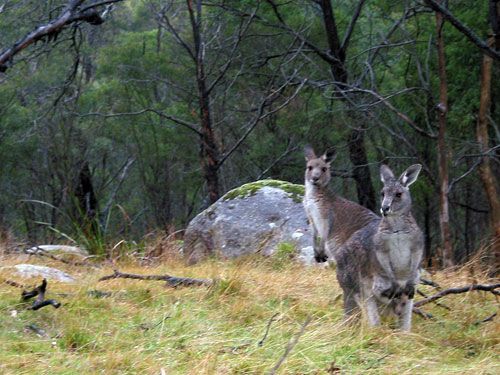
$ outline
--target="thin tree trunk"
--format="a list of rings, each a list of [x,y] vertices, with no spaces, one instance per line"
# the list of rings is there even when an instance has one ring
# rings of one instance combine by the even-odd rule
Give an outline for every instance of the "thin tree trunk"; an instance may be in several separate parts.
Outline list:
[[[438,154],[439,172],[440,187],[439,192],[439,216],[441,240],[441,245],[443,266],[446,268],[454,265],[449,218],[448,185],[449,185],[448,166],[448,152],[446,144],[446,129],[447,121],[446,117],[448,109],[447,86],[446,69],[443,34],[444,19],[440,12],[436,12],[437,47],[438,53],[438,62],[439,84],[440,102],[438,106],[439,112]]]
[[[466,182],[465,189],[465,203],[467,207],[465,207],[464,222],[464,231],[463,229],[464,237],[464,245],[465,249],[464,258],[460,260],[463,264],[469,260],[472,248],[473,240],[473,235],[471,229],[473,225],[472,220],[472,215],[471,211],[468,207],[474,204],[473,199],[473,188],[471,182]],[[467,163],[467,168],[470,168],[470,160]]]
[[[490,209],[490,221],[493,232],[493,238],[491,250],[493,265],[497,271],[500,264],[500,205],[499,196],[496,179],[491,169],[489,156],[485,155],[489,148],[488,121],[488,115],[491,104],[491,84],[493,59],[485,54],[483,58],[481,74],[480,102],[476,132],[478,142],[480,150],[483,155],[479,169],[479,173],[488,201]],[[495,39],[491,36],[488,41],[490,46],[495,45]]]
[[[349,156],[353,167],[353,174],[357,189],[358,202],[369,209],[375,212],[377,204],[369,167],[368,168],[366,149],[364,138],[364,129],[361,127],[352,130],[348,136]],[[321,0],[320,2],[327,41],[329,48],[329,54],[335,57],[334,61],[330,61],[330,68],[337,90],[341,92],[345,90],[348,79],[348,73],[345,65],[346,55],[346,51],[340,42],[338,31],[331,3],[331,0]],[[348,101],[344,100],[349,111],[353,110],[352,106]],[[354,120],[354,116],[351,115],[350,118]]]
[[[353,172],[353,176],[356,183],[358,199],[359,203],[365,207],[373,211],[376,211],[376,200],[370,173],[366,152],[364,138],[364,129],[355,129],[351,131],[348,142],[349,142],[349,151],[350,159],[354,166]]]
[[[204,49],[201,32],[201,15],[202,7],[201,0],[197,0],[196,5],[196,12],[193,8],[193,0],[187,0],[187,4],[190,16],[191,23],[194,41],[196,62],[196,76],[199,100],[201,133],[200,140],[200,156],[202,164],[202,170],[208,193],[210,205],[219,199],[220,194],[218,170],[219,170],[219,152],[215,138],[215,135],[213,130],[210,109],[210,99],[206,79],[204,61]]]
[[[432,248],[431,225],[431,207],[430,200],[428,196],[426,196],[425,199],[424,223],[424,248],[425,252],[424,255],[424,259],[426,259],[425,263],[429,269],[433,267],[433,258],[434,254],[432,252]]]
[[[75,189],[75,195],[78,201],[79,207],[79,212],[77,213],[77,217],[84,232],[90,235],[98,233],[98,223],[96,220],[98,212],[98,203],[93,186],[91,173],[88,162],[85,161],[79,173],[77,189]]]

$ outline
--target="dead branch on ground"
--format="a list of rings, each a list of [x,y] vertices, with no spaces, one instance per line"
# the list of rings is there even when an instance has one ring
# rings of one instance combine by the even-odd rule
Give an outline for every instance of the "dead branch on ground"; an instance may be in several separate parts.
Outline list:
[[[270,329],[270,327],[275,318],[279,315],[279,313],[275,313],[270,319],[267,324],[267,325],[264,336],[262,338],[258,343],[258,346],[261,347],[266,339]]]
[[[482,323],[493,321],[496,316],[497,316],[497,311],[489,316],[481,320],[475,322],[474,325],[478,325]]]
[[[495,290],[500,288],[500,283],[496,284],[487,285],[481,284],[474,284],[462,287],[452,288],[446,289],[439,292],[429,297],[419,301],[415,302],[414,307],[419,307],[431,302],[433,302],[449,294],[459,294],[468,292],[476,290],[479,291],[487,291],[492,293],[496,295],[500,295],[500,292]]]
[[[7,279],[3,279],[3,283],[7,284],[11,286],[24,289],[26,287],[22,284],[20,284],[14,281]]]
[[[436,305],[443,308],[447,310],[451,310],[451,308],[439,302],[435,301],[433,301]],[[429,295],[428,295],[420,290],[417,289],[417,294],[425,298],[429,298]]]
[[[417,315],[418,315],[427,320],[428,319],[433,319],[434,317],[433,315],[422,310],[416,307],[413,307],[412,312]]]
[[[99,282],[119,278],[123,278],[141,280],[153,280],[166,281],[167,285],[172,287],[185,286],[200,286],[205,285],[209,286],[213,284],[213,280],[181,277],[179,277],[168,275],[141,275],[135,274],[123,273],[117,270],[114,270],[114,274],[102,277],[97,281]]]
[[[284,353],[269,373],[269,375],[274,375],[285,360],[288,356],[304,332],[308,324],[312,321],[312,317],[310,316],[309,316],[302,325],[300,330],[288,343]]]
[[[60,303],[52,299],[45,300],[45,294],[47,286],[47,280],[43,278],[42,284],[30,291],[23,291],[21,295],[21,300],[26,301],[34,297],[38,297],[36,299],[28,309],[31,310],[37,310],[41,308],[46,306],[51,305],[55,308],[59,308],[61,305]]]
[[[431,280],[427,279],[421,277],[420,279],[420,283],[423,285],[431,286],[439,290],[441,289],[441,286],[435,282]]]
[[[45,250],[37,246],[36,249],[38,249],[34,252],[27,250],[24,252],[30,255],[37,255],[43,257],[47,257],[53,260],[55,260],[68,265],[75,266],[83,266],[85,267],[100,268],[97,266],[84,261],[69,261],[51,254]]]

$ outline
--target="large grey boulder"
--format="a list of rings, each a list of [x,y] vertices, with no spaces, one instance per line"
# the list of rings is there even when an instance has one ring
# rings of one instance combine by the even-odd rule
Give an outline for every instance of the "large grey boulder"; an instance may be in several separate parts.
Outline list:
[[[43,266],[28,264],[17,264],[19,265],[12,266],[2,267],[2,270],[13,270],[17,276],[24,278],[38,277],[61,282],[70,283],[76,281],[73,277],[66,273],[60,270],[54,268]]]
[[[260,253],[264,255],[272,255],[280,243],[291,243],[295,245],[298,258],[310,265],[313,261],[312,236],[302,202],[304,191],[304,186],[276,180],[263,180],[243,185],[229,192],[207,209],[195,217],[188,226],[185,233],[183,252],[184,256],[190,264],[197,262],[206,257],[214,255],[223,258],[233,258],[247,254]]]

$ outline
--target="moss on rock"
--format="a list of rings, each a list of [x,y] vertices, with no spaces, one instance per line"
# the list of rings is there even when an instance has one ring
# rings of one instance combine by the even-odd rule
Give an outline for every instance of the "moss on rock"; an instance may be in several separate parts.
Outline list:
[[[261,188],[266,187],[271,187],[280,189],[287,193],[288,197],[294,200],[295,202],[300,203],[303,197],[305,189],[303,185],[293,184],[289,182],[278,180],[267,179],[253,182],[245,184],[226,193],[223,197],[223,201],[232,200],[238,198],[244,198],[255,195]]]

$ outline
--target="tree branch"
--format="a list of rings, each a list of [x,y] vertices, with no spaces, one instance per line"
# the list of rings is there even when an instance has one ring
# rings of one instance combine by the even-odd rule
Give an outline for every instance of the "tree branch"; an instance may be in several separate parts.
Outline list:
[[[219,161],[218,166],[219,168],[227,159],[245,140],[250,134],[260,121],[273,114],[279,111],[286,106],[297,96],[299,92],[306,82],[308,80],[303,80],[299,85],[293,94],[288,98],[280,105],[274,109],[265,113],[264,112],[267,102],[271,97],[273,95],[282,90],[290,81],[288,81],[280,88],[266,97],[261,103],[259,107],[257,115],[247,128],[245,132],[229,151],[224,154]]]
[[[425,0],[426,4],[435,11],[441,13],[443,17],[448,21],[459,31],[463,34],[474,44],[479,48],[486,54],[492,58],[500,61],[500,52],[497,51],[488,46],[488,44],[479,38],[472,30],[467,27],[459,20],[446,8],[441,5],[434,0]]]
[[[205,279],[200,279],[179,277],[168,275],[143,275],[124,273],[114,270],[114,274],[102,277],[97,282],[104,281],[119,278],[124,278],[140,280],[153,280],[166,281],[168,286],[176,287],[179,286],[198,286],[207,285],[209,286],[213,284],[213,280]]]
[[[366,0],[360,0],[357,5],[353,15],[347,29],[343,40],[340,48],[343,52],[345,54],[347,50],[350,40],[352,34],[357,21],[361,13],[361,11],[363,7]]]
[[[92,112],[83,114],[79,114],[80,117],[97,116],[108,118],[126,116],[132,116],[139,115],[150,112],[154,113],[160,117],[164,118],[187,128],[192,131],[201,136],[201,132],[197,129],[197,125],[178,118],[164,113],[158,110],[150,108],[147,108],[142,110],[134,112],[130,112],[114,113],[107,114],[96,112]]]
[[[426,304],[432,302],[445,296],[449,294],[459,294],[469,292],[475,290],[492,292],[494,294],[499,296],[500,292],[499,292],[494,289],[500,288],[500,283],[496,284],[487,285],[479,284],[474,284],[462,287],[452,288],[446,289],[439,292],[429,297],[419,301],[415,302],[414,307],[417,308]]]
[[[56,37],[66,26],[79,21],[84,21],[94,25],[102,24],[103,20],[95,8],[101,5],[119,2],[124,0],[111,0],[104,2],[93,3],[82,10],[77,10],[86,0],[72,0],[67,3],[63,10],[57,18],[44,25],[38,27],[19,40],[11,47],[6,49],[0,53],[0,72],[5,72],[12,64],[13,57],[20,52],[32,44],[46,37],[50,40],[51,38],[55,39]]]

